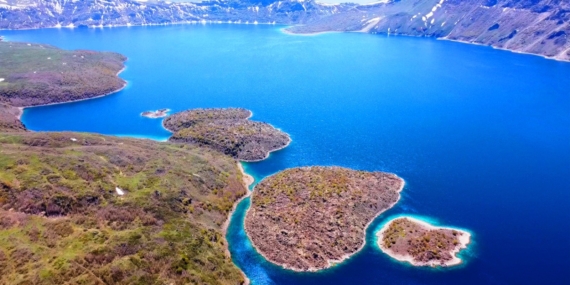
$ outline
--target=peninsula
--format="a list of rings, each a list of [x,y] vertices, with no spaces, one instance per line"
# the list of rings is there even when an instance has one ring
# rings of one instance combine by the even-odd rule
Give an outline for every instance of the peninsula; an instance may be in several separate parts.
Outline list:
[[[122,88],[125,82],[116,75],[123,67],[124,55],[86,51],[66,51],[45,45],[28,43],[0,42],[0,162],[0,284],[145,284],[150,283],[171,284],[247,284],[247,278],[231,261],[225,238],[225,226],[235,204],[248,193],[240,167],[234,159],[208,148],[80,133],[54,133],[28,132],[20,120],[23,107],[61,103],[98,97]]]
[[[166,129],[174,133],[168,140],[172,142],[191,144],[211,148],[242,161],[259,161],[268,157],[269,153],[286,147],[292,141],[287,134],[267,123],[248,120],[251,115],[251,111],[240,108],[227,108],[225,109],[199,109],[189,110],[172,115],[164,120],[163,125]]]
[[[88,99],[105,95],[118,91],[125,86],[126,82],[117,76],[119,72],[123,70],[126,57],[116,53],[79,50],[70,51],[43,44],[0,41],[0,78],[5,79],[0,82],[0,101],[15,107],[26,107],[60,103]]]
[[[457,253],[461,250],[467,247],[470,241],[470,233],[457,229],[437,227],[423,221],[407,217],[397,218],[387,223],[378,233],[378,244],[381,250],[393,258],[402,261],[408,262],[415,266],[452,266],[460,264],[463,261],[457,257]]]
[[[160,110],[152,111],[146,111],[141,113],[141,116],[153,119],[158,118],[162,118],[168,116],[168,113],[172,110],[168,109],[158,109]]]
[[[117,76],[124,67],[125,56],[116,53],[100,52],[80,50],[72,51],[62,50],[52,46],[34,43],[10,42],[0,40],[0,103],[0,132],[10,132],[26,130],[20,118],[25,107],[63,103],[89,99],[106,95],[122,89],[127,83]]]
[[[365,242],[365,230],[374,218],[393,206],[399,199],[405,181],[391,173],[357,171],[339,167],[304,167],[290,169],[280,172],[261,181],[255,188],[252,195],[251,205],[245,219],[245,229],[255,248],[268,260],[289,269],[297,271],[315,271],[329,267],[347,258],[362,248]]]

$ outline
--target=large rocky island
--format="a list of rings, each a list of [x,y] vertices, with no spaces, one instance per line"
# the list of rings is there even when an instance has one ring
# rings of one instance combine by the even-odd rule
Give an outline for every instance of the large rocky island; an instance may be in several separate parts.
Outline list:
[[[374,218],[394,205],[399,199],[405,181],[391,173],[358,171],[337,167],[305,167],[289,169],[266,178],[256,186],[251,199],[251,206],[245,218],[245,229],[255,248],[267,259],[286,268],[298,271],[311,271],[323,269],[341,261],[359,250],[364,244],[365,229]]]
[[[165,119],[163,122],[164,127],[174,133],[168,141],[175,142],[192,144],[211,148],[243,161],[258,161],[267,158],[270,152],[285,148],[290,142],[290,138],[287,134],[266,123],[253,121],[248,119],[251,115],[251,111],[241,108],[224,108],[220,109],[199,109],[189,110],[175,114]]]
[[[460,264],[463,261],[457,257],[457,253],[461,250],[467,247],[470,241],[470,233],[457,229],[445,228],[433,226],[425,222],[409,217],[403,217],[390,220],[378,233],[378,246],[386,253],[397,260],[408,262],[415,266],[452,266]]]

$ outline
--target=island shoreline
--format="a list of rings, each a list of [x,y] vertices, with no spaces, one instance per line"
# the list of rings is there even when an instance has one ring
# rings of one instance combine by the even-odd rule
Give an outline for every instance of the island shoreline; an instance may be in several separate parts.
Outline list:
[[[467,249],[468,245],[472,243],[472,234],[466,230],[451,227],[431,225],[429,223],[413,217],[404,215],[390,220],[376,233],[377,239],[377,246],[381,251],[390,257],[400,262],[406,262],[414,266],[430,266],[434,267],[436,266],[428,263],[422,263],[415,261],[411,255],[406,255],[395,253],[382,245],[383,235],[384,232],[394,220],[404,218],[416,223],[429,230],[436,230],[440,229],[453,230],[463,233],[458,239],[461,245],[450,252],[452,259],[444,264],[443,267],[450,267],[459,265],[463,263],[463,260],[457,256],[462,250]]]
[[[264,158],[257,160],[249,160],[237,159],[244,162],[259,162],[269,158],[270,154],[274,152],[276,152],[283,149],[287,147],[291,144],[292,140],[289,135],[290,134],[286,133],[288,135],[289,141],[283,146],[279,148],[272,150],[268,151],[268,152]],[[273,126],[274,125],[268,124],[272,127],[276,129],[278,129]],[[279,128],[278,130],[280,130]]]
[[[302,270],[295,268],[290,267],[284,264],[272,261],[257,248],[253,242],[245,224],[245,218],[243,224],[243,228],[250,242],[250,243],[257,253],[261,255],[265,260],[282,268],[296,272],[316,272],[328,269],[342,263],[361,251],[365,247],[366,243],[366,233],[370,225],[381,215],[392,208],[400,201],[402,195],[399,195],[397,200],[387,209],[383,211],[378,213],[367,223],[363,229],[364,234],[362,235],[363,243],[357,250],[352,253],[343,255],[341,259],[337,260],[327,260],[327,266],[323,268],[309,268],[306,270]],[[401,179],[402,183],[400,187],[397,191],[399,194],[404,188],[406,183],[404,179],[394,174],[397,178]],[[250,206],[245,213],[246,217],[251,208],[251,203]],[[278,173],[276,173],[271,175],[264,178],[266,179]],[[255,187],[251,192],[255,191]]]
[[[227,232],[229,225],[238,206],[242,201],[251,196],[252,192],[249,188],[255,181],[254,177],[246,173],[241,162],[237,161],[238,170],[242,173],[242,183],[246,189],[246,194],[232,204],[232,210],[228,214],[226,220],[222,226],[222,231],[225,241],[226,239],[226,244],[225,249],[227,257],[228,256],[233,260],[231,253],[229,249],[229,243],[227,238],[226,238]],[[252,284],[250,280],[242,269],[236,265],[237,269],[238,268],[245,280],[244,285]]]

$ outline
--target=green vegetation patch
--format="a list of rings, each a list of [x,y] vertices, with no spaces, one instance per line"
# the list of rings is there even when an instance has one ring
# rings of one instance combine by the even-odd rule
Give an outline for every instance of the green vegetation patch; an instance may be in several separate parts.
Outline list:
[[[241,284],[244,279],[227,254],[222,226],[232,208],[233,203],[246,194],[239,170],[234,160],[212,151],[184,145],[74,133],[22,133],[17,135],[0,134],[0,284]]]

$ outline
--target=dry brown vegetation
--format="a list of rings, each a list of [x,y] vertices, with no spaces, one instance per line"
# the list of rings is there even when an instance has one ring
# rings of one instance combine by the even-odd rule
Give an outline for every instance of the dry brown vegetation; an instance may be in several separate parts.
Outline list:
[[[431,229],[406,218],[399,218],[389,222],[388,227],[382,231],[382,235],[381,246],[393,253],[404,256],[408,255],[412,257],[414,261],[417,265],[446,265],[447,262],[453,259],[452,253],[465,245],[461,244],[460,236],[467,234],[461,231],[447,228]]]
[[[172,132],[176,132],[194,125],[205,121],[224,120],[246,120],[252,115],[251,111],[241,108],[212,108],[208,109],[194,109],[181,112],[172,115],[164,119],[163,126]]]
[[[26,129],[22,123],[17,117],[20,112],[18,109],[9,105],[0,103],[0,132],[16,132],[25,131]]]
[[[163,124],[168,129],[175,132],[169,140],[173,142],[187,143],[211,148],[238,159],[246,161],[255,161],[264,159],[268,156],[269,152],[285,147],[290,141],[289,136],[285,133],[264,122],[257,122],[246,119],[252,115],[250,111],[240,108],[229,108],[225,109],[197,109],[181,112],[173,115],[165,119]]]
[[[398,201],[400,191],[405,181],[390,173],[357,171],[338,167],[307,167],[289,169],[266,178],[256,186],[252,196],[252,204],[245,218],[245,228],[254,245],[268,260],[294,270],[309,270],[322,269],[331,265],[328,261],[337,261],[348,255],[355,253],[364,244],[364,231],[367,225],[374,217],[388,209]]]
[[[127,58],[122,55],[115,53],[79,50],[71,51],[63,50],[47,45],[32,44],[17,42],[6,42],[0,41],[0,78],[4,79],[0,84],[0,101],[15,106],[23,107],[73,101],[100,96],[116,91],[125,85],[125,81],[118,77],[117,73],[124,68],[124,62]]]

